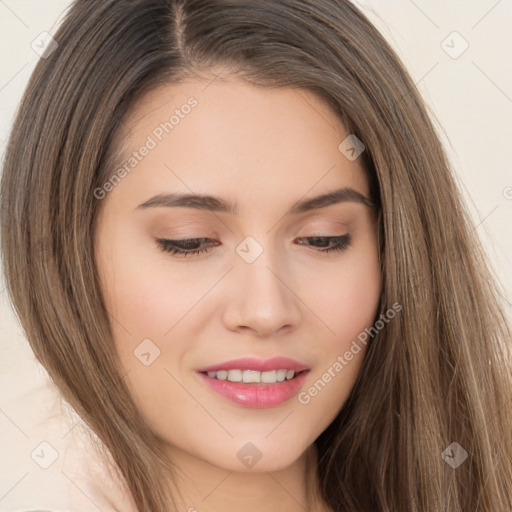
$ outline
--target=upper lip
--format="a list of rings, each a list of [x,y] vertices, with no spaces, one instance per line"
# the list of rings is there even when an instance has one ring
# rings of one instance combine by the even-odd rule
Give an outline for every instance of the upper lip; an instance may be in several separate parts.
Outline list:
[[[238,369],[258,371],[262,372],[282,369],[293,370],[297,372],[309,369],[307,365],[302,364],[292,359],[285,357],[276,357],[265,360],[253,358],[244,358],[232,360],[199,369],[198,372],[203,372]]]

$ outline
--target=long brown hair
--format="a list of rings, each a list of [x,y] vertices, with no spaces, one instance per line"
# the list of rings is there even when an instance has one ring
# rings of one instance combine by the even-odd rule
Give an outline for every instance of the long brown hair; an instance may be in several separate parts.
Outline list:
[[[128,110],[144,94],[161,85],[175,83],[194,74],[221,67],[251,84],[263,87],[293,87],[312,91],[325,101],[366,148],[362,156],[380,212],[381,252],[383,287],[379,316],[398,301],[403,311],[372,339],[356,384],[338,416],[318,439],[318,474],[322,496],[334,511],[455,512],[512,510],[512,382],[510,374],[510,334],[495,285],[427,108],[396,54],[368,19],[347,0],[76,0],[54,37],[59,46],[38,63],[24,96],[8,145],[0,189],[3,210],[1,231],[4,272],[12,301],[33,351],[69,403],[100,438],[112,456],[139,511],[164,512],[170,503],[162,475],[173,469],[137,409],[124,382],[100,288],[94,257],[94,232],[100,203],[92,192],[110,179],[118,145],[115,137]],[[445,451],[456,442],[469,456],[457,469],[446,462]]]

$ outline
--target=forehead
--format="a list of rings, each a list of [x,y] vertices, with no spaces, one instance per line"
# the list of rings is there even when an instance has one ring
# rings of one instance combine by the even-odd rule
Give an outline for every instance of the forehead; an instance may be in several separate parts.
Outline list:
[[[144,146],[151,146],[129,177],[131,187],[140,191],[167,192],[166,188],[223,195],[273,190],[282,200],[286,190],[295,190],[295,196],[307,193],[308,189],[316,188],[316,193],[346,185],[355,188],[365,195],[368,191],[366,177],[360,158],[354,161],[347,159],[338,147],[349,136],[341,121],[325,102],[309,91],[290,88],[266,88],[253,86],[235,78],[192,79],[176,84],[162,86],[146,94],[134,106],[125,120],[120,133],[121,149],[118,165],[125,164],[133,153]]]
[[[209,113],[216,114],[221,111],[224,117],[228,117],[232,121],[239,120],[250,121],[245,114],[245,109],[250,108],[253,122],[257,122],[261,116],[266,116],[268,109],[274,110],[274,119],[287,120],[299,119],[309,123],[320,121],[334,129],[343,130],[344,128],[340,120],[322,99],[309,90],[289,87],[278,88],[255,86],[233,75],[212,74],[186,78],[177,84],[162,85],[143,95],[131,109],[125,124],[131,127],[137,125],[149,128],[153,118],[152,114],[170,112],[183,105],[192,97],[197,99],[205,116]],[[273,126],[268,126],[270,132]],[[239,107],[246,107],[241,111]]]

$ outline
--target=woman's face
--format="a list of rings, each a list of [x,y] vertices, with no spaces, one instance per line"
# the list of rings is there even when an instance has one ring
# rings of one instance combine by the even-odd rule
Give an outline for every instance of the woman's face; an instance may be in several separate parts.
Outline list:
[[[338,414],[353,386],[365,355],[364,330],[372,326],[377,310],[381,286],[375,212],[360,198],[369,198],[369,187],[357,149],[351,152],[349,135],[329,108],[312,93],[290,89],[260,89],[234,79],[213,79],[207,82],[194,80],[152,91],[137,106],[124,124],[124,154],[106,186],[96,192],[101,209],[96,235],[96,255],[103,291],[126,380],[145,419],[171,455],[192,458],[232,471],[266,471],[284,468],[296,461]],[[316,198],[342,190],[335,200]]]

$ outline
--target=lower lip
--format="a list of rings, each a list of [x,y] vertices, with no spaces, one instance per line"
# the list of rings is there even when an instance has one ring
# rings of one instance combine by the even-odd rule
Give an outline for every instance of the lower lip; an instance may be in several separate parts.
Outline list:
[[[197,373],[211,389],[223,396],[240,405],[252,408],[269,408],[280,404],[296,395],[302,386],[309,370],[300,373],[293,379],[273,384],[251,383],[246,384],[211,378],[202,373]]]

